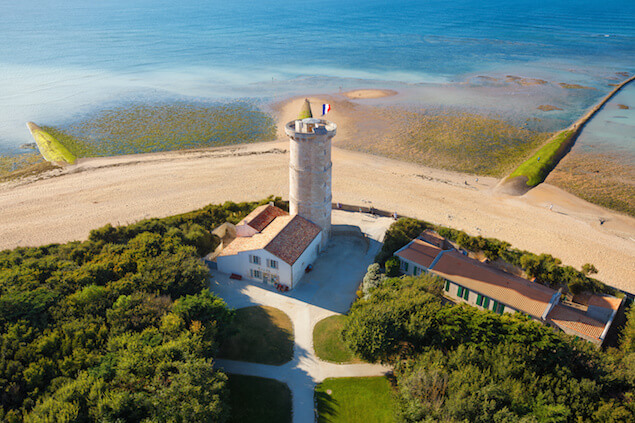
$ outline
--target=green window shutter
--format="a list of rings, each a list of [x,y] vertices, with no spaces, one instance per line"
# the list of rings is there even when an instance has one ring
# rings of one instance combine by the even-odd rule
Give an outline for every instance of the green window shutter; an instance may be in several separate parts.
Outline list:
[[[466,300],[470,299],[469,298],[469,291],[468,289],[464,289],[464,293],[463,298]]]
[[[462,296],[463,291],[463,287],[459,286],[458,285],[457,294],[460,299]]]
[[[492,310],[496,312],[498,306],[498,302],[494,300],[493,303],[493,305]]]
[[[409,265],[406,261],[404,264],[404,269],[407,273]]]
[[[486,310],[487,308],[488,310],[489,304],[490,299],[488,297],[484,297],[483,306]]]
[[[449,292],[450,286],[450,282],[448,281],[446,281],[445,286],[445,291],[448,292]]]
[[[483,302],[483,296],[479,294],[477,295],[477,299],[476,303],[478,306],[482,306]]]
[[[497,312],[499,314],[503,314],[504,308],[505,308],[504,304],[499,303],[498,305]]]

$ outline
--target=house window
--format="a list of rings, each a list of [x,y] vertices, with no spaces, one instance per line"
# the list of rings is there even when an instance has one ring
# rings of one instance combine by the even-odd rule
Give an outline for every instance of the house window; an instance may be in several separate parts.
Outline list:
[[[255,255],[249,255],[249,262],[258,265],[260,265],[261,261],[260,262],[260,257]]]
[[[273,269],[277,269],[278,267],[278,262],[275,260],[273,260],[267,259],[267,266]]]
[[[260,270],[252,269],[250,271],[252,279],[262,279],[262,273]]]
[[[505,306],[504,304],[498,303],[496,311],[499,314],[503,314],[503,313]]]
[[[489,305],[490,299],[488,297],[484,297],[483,304],[482,306],[486,309],[490,308],[489,307]]]
[[[420,270],[417,266],[413,266],[413,275],[416,276],[419,274]]]
[[[410,265],[406,262],[403,262],[403,268],[405,272],[408,272],[408,268],[409,266],[407,265]]]
[[[469,290],[464,288],[463,292],[463,296],[461,297],[467,301],[469,298]]]
[[[477,299],[476,303],[478,306],[482,306],[483,302],[483,296],[479,294],[477,294]]]
[[[449,292],[450,288],[450,281],[446,281],[445,286],[445,291],[448,292]]]

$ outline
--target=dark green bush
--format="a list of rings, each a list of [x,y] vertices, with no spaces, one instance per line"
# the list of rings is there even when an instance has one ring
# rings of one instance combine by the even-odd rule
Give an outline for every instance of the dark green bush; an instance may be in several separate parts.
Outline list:
[[[224,303],[208,291],[208,271],[199,257],[214,249],[219,241],[209,231],[227,220],[237,222],[258,205],[272,201],[284,207],[280,200],[270,198],[258,203],[211,205],[190,213],[162,219],[150,219],[126,226],[114,227],[109,225],[91,232],[88,241],[0,251],[0,420],[19,422],[72,421],[79,422],[97,421],[122,422],[161,421],[221,422],[227,420],[228,402],[224,375],[215,370],[211,361],[231,314]]]
[[[398,258],[394,256],[385,261],[386,276],[389,277],[394,277],[399,276],[400,272],[400,262]]]
[[[367,360],[386,362],[394,367],[399,408],[397,421],[408,422],[579,422],[629,422],[635,419],[634,389],[635,385],[635,356],[632,352],[634,345],[630,321],[622,338],[622,351],[602,352],[589,343],[558,332],[521,314],[497,314],[463,304],[443,304],[440,281],[428,275],[388,279],[352,306],[343,333],[344,340],[352,351]]]

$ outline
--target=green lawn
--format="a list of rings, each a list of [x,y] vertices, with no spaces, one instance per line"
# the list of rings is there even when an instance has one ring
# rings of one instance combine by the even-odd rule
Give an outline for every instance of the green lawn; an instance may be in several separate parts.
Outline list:
[[[342,315],[335,315],[322,320],[315,325],[313,333],[313,343],[316,354],[320,359],[331,362],[340,363],[359,363],[363,361],[356,357],[353,352],[349,349],[341,338],[341,333],[345,322],[348,316]]]
[[[229,422],[234,423],[284,423],[292,421],[292,399],[290,390],[286,384],[272,379],[248,376],[230,375],[228,385],[230,393],[231,416]]]
[[[562,131],[556,135],[550,140],[532,156],[518,167],[510,176],[510,178],[522,176],[526,176],[528,179],[526,183],[529,186],[535,186],[544,181],[554,167],[561,158],[563,150],[571,139],[572,131]]]
[[[394,414],[396,407],[389,381],[386,377],[365,377],[363,378],[341,378],[327,379],[316,387],[316,396],[318,403],[318,423],[386,423],[395,421]]]
[[[221,345],[218,357],[235,360],[277,365],[285,363],[292,359],[294,342],[292,321],[284,312],[276,308],[265,306],[254,306],[236,310],[234,320],[230,328],[231,334]]]

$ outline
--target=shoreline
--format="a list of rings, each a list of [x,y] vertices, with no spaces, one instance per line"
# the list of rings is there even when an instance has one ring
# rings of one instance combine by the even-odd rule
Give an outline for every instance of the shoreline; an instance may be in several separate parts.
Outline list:
[[[0,249],[86,239],[90,231],[106,224],[121,225],[152,217],[163,217],[196,209],[207,204],[260,199],[270,194],[288,198],[288,140],[204,149],[143,154],[78,160],[78,164],[30,178],[0,184]],[[498,178],[481,177],[440,170],[342,149],[333,146],[333,202],[364,204],[370,201],[373,206],[463,230],[471,234],[499,238],[519,248],[538,253],[548,253],[577,268],[590,261],[600,270],[597,278],[610,285],[629,292],[635,291],[635,278],[631,270],[635,257],[635,219],[591,204],[548,184],[543,184],[523,197],[511,197],[493,193]]]

